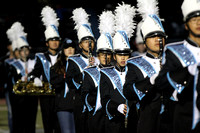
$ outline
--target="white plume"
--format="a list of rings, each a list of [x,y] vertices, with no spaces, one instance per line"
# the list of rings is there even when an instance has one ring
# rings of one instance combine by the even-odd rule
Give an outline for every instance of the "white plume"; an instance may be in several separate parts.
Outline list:
[[[11,43],[15,40],[17,39],[16,36],[16,35],[13,29],[11,28],[7,30],[6,33],[8,38]]]
[[[59,21],[58,23],[59,18],[57,18],[57,14],[55,12],[51,7],[47,6],[46,6],[42,9],[41,13],[42,17],[42,20],[45,26],[47,27],[51,25],[55,25],[57,28],[59,25]]]
[[[81,8],[77,8],[73,10],[72,14],[73,14],[72,18],[75,23],[75,29],[78,30],[82,24],[86,24],[90,26],[89,20],[89,16],[84,9],[80,7]]]
[[[118,4],[118,5],[115,10],[115,24],[116,22],[115,30],[118,31],[118,30],[125,31],[128,37],[129,38],[133,36],[133,34],[135,27],[135,23],[133,19],[136,14],[135,11],[136,11],[133,5],[132,7],[131,5],[122,3],[122,5]]]
[[[138,9],[137,10],[144,20],[148,15],[154,14],[158,16],[159,18],[159,11],[158,4],[157,0],[137,0],[138,3],[137,4]]]
[[[99,29],[101,34],[104,33],[109,33],[112,37],[115,31],[114,28],[115,25],[114,16],[115,15],[111,12],[113,11],[103,11],[101,15],[99,17]]]
[[[17,22],[13,23],[14,24],[10,27],[14,30],[13,31],[17,38],[21,37],[23,37],[21,36],[26,37],[27,33],[24,32],[24,28],[20,22]]]

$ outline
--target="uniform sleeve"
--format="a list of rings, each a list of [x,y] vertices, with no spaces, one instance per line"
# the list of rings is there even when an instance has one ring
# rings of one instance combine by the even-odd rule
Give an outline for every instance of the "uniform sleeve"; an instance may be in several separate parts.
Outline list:
[[[68,61],[68,65],[66,73],[66,80],[67,84],[71,84],[70,83],[72,80],[73,78],[75,82],[81,84],[82,84],[82,78],[83,76],[79,69],[79,68],[73,61],[69,60]]]
[[[31,80],[32,78],[32,80],[36,77],[40,78],[41,74],[42,76],[43,71],[43,67],[42,63],[38,57],[37,56],[36,63],[33,70],[28,74],[28,78],[29,76]]]
[[[106,74],[105,76],[102,72],[101,74],[100,81],[100,92],[101,102],[102,108],[106,115],[106,106],[108,102],[111,98],[110,93],[110,89],[112,88],[109,88],[109,86],[107,82],[106,81],[106,80],[110,80],[106,77]]]
[[[177,57],[170,51],[168,49],[166,52],[166,61],[161,70],[158,76],[155,81],[155,85],[156,85],[158,89],[163,90],[167,90],[172,93],[175,90],[173,89],[177,89],[181,87],[183,88],[189,84],[192,78],[192,75],[189,74],[187,67],[184,68]]]
[[[93,80],[87,72],[84,72],[84,77],[82,86],[81,91],[82,100],[83,100],[89,111],[93,110],[96,102],[96,96],[93,92],[95,91],[96,93],[95,89],[96,91],[97,89],[94,84]]]
[[[131,64],[127,64],[128,70],[125,80],[125,83],[123,87],[123,93],[125,97],[129,100],[134,101],[134,100],[138,100],[138,98],[134,90],[134,85],[133,87],[134,83],[136,83],[138,81],[143,79],[144,78],[142,74],[138,68]]]
[[[122,103],[120,99],[122,97],[119,97],[119,101],[114,100],[113,96],[121,95],[118,93],[117,92],[116,88],[114,92],[114,89],[112,83],[111,84],[110,80],[105,74],[101,73],[100,84],[100,92],[102,108],[104,112],[108,117],[110,119],[114,118],[112,117],[118,118],[114,116],[124,116],[120,113],[119,113],[117,109],[120,104]]]
[[[12,66],[7,63],[5,63],[5,72],[7,75],[3,78],[5,78],[5,82],[6,86],[5,87],[10,90],[12,90],[13,85],[12,81],[12,77],[11,72]]]
[[[18,74],[15,67],[13,66],[11,66],[11,76],[13,79],[14,84],[15,83],[22,77],[20,73]]]

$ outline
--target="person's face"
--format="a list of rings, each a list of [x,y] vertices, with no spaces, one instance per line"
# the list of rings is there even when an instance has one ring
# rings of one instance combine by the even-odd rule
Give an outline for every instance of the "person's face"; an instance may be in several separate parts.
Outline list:
[[[198,35],[200,35],[200,16],[196,17],[194,17],[190,19],[187,23],[189,27],[192,32]],[[186,24],[185,27],[187,31],[188,29],[187,25]]]
[[[71,47],[67,47],[69,48],[64,49],[64,53],[66,57],[68,57],[74,55],[75,51],[75,48]]]
[[[123,67],[126,66],[126,61],[128,60],[129,56],[128,54],[124,55],[119,54],[115,54],[114,58],[119,66]]]
[[[14,53],[15,58],[18,59],[20,58],[19,50],[15,50]]]
[[[138,44],[136,46],[139,52],[143,53],[144,51],[145,53],[146,46],[142,43]]]
[[[12,45],[11,44],[7,46],[7,48],[11,53],[12,49]]]
[[[24,47],[20,50],[20,54],[21,58],[26,58],[29,54],[29,49],[26,47]]]
[[[105,65],[110,64],[111,63],[111,59],[112,57],[111,53],[101,53],[101,51],[98,55],[98,58],[100,62],[100,64]],[[107,64],[106,61],[106,56],[107,58]]]
[[[60,42],[59,40],[49,40],[46,44],[49,48],[49,49],[53,50],[57,50],[59,48]]]
[[[90,41],[88,40],[83,40],[79,45],[80,48],[86,50],[84,51],[89,51],[89,43]],[[92,51],[94,48],[94,42],[95,41],[91,40],[91,47]]]
[[[159,41],[160,37],[156,36],[157,37],[150,37],[146,39],[146,44],[149,49],[153,51],[158,53],[160,50],[160,45]],[[163,46],[164,48],[164,38],[162,38]]]

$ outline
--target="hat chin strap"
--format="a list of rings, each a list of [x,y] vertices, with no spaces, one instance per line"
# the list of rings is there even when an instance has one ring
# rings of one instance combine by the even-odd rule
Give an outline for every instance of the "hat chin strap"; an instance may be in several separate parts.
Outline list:
[[[83,48],[81,49],[85,52],[88,52],[88,50],[86,50]]]

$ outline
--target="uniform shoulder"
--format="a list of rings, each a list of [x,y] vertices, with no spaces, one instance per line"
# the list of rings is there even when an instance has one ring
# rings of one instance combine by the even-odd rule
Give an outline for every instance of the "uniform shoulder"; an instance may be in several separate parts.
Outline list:
[[[39,52],[34,55],[41,55],[42,54],[43,55],[45,53]]]
[[[94,66],[89,66],[84,69],[85,70],[94,69],[92,68],[97,68],[97,65],[92,65]]]
[[[166,44],[167,49],[168,47],[181,46],[186,42],[182,41],[178,41],[180,42],[175,42]]]
[[[108,71],[115,68],[113,67],[115,66],[111,66],[109,67],[105,67],[100,69],[100,72],[104,72],[103,73]]]
[[[75,54],[71,56],[69,56],[69,60],[71,58],[77,57],[80,57],[80,54]]]
[[[101,68],[101,70],[112,69],[114,68],[114,66],[111,66],[107,67]]]
[[[130,61],[142,58],[144,55],[140,55],[138,56],[132,57],[127,60],[127,62],[131,62]]]

